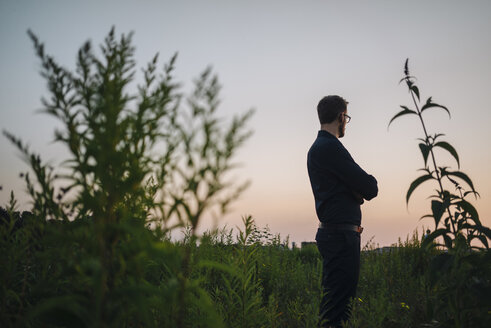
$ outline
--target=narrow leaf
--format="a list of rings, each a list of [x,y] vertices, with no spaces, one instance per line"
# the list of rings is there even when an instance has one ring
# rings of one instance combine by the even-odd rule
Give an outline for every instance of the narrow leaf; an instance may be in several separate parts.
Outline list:
[[[445,134],[437,133],[439,134],[436,134],[432,137],[429,138],[433,138],[433,141],[436,141],[436,139],[442,136],[445,136]]]
[[[408,83],[412,83],[411,80],[411,79],[415,79],[415,77],[413,76],[408,76],[410,75],[406,76],[399,81],[399,84],[403,82],[404,81],[406,81]]]
[[[411,195],[418,186],[422,183],[426,181],[435,178],[430,174],[426,174],[428,175],[424,175],[414,180],[411,184],[408,190],[406,197],[406,203],[408,203]]]
[[[480,225],[476,225],[474,229],[478,231],[482,234],[486,236],[487,238],[491,239],[491,229],[485,226]]]
[[[447,107],[432,102],[432,97],[428,98],[426,103],[425,104],[421,109],[421,112],[425,111],[425,110],[433,107],[440,108],[444,109],[448,114],[450,119],[451,115],[450,112]]]
[[[431,203],[431,205],[433,216],[435,223],[435,227],[438,227],[438,225],[442,216],[445,211],[445,207],[443,203],[435,200],[434,199]]]
[[[458,154],[454,147],[449,144],[448,142],[447,142],[442,141],[438,142],[433,146],[442,148],[446,150],[454,157],[457,162],[459,169],[460,167],[460,163]]]
[[[420,149],[423,157],[424,158],[425,168],[427,165],[427,160],[429,155],[430,149],[431,151],[432,146],[430,146],[424,143],[420,143],[419,146]]]
[[[470,203],[464,200],[460,200],[462,201],[456,203],[456,205],[460,206],[465,212],[469,214],[471,218],[475,223],[480,225],[481,224],[480,222],[478,213],[475,207]]]
[[[474,191],[467,191],[464,193],[464,197],[465,197],[470,194],[474,194],[474,195],[477,200],[477,197],[480,197],[479,193]]]
[[[417,86],[415,85],[414,85],[410,87],[410,90],[413,91],[416,96],[417,96],[419,102],[420,99],[419,90]]]
[[[471,187],[472,191],[476,192],[475,191],[473,184],[470,178],[464,173],[460,171],[455,171],[453,172],[444,170],[443,172],[442,170],[442,176],[454,176],[459,178],[463,180]]]
[[[421,216],[419,220],[421,220],[425,218],[433,218],[433,215],[431,214],[426,214],[428,215],[423,215],[422,218]]]
[[[483,244],[486,248],[486,249],[490,249],[489,248],[488,240],[486,240],[490,237],[487,238],[487,237],[483,235],[479,235],[475,237],[478,238]]]
[[[435,239],[441,236],[445,236],[447,234],[447,230],[445,229],[438,229],[428,234],[430,235],[425,236],[421,245],[422,248],[426,248],[432,246]]]
[[[390,121],[388,125],[388,129],[390,125],[396,118],[397,118],[401,116],[410,114],[415,115],[417,115],[417,112],[413,110],[411,110],[404,106],[399,106],[403,108],[403,110],[396,114]]]

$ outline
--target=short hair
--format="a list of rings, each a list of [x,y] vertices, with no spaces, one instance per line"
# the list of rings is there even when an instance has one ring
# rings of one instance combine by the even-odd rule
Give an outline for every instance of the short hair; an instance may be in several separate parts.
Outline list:
[[[348,102],[343,98],[339,96],[335,95],[329,95],[321,99],[318,104],[317,109],[320,124],[329,123],[333,122],[337,118],[339,114],[346,111]]]

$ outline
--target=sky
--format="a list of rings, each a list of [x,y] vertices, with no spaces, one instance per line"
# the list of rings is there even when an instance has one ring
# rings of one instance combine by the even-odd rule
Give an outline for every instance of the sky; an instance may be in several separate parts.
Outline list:
[[[26,32],[29,28],[45,43],[46,51],[67,68],[73,68],[77,49],[87,40],[99,45],[112,26],[120,33],[134,32],[137,65],[142,68],[158,51],[162,64],[178,51],[175,77],[183,84],[183,91],[190,90],[193,79],[210,65],[222,84],[220,115],[228,118],[254,107],[255,113],[249,125],[255,133],[235,158],[242,165],[234,172],[241,182],[248,178],[252,184],[234,205],[232,211],[216,222],[209,220],[202,225],[202,230],[217,226],[240,227],[242,215],[253,215],[257,225],[298,243],[314,240],[318,222],[306,167],[306,154],[319,129],[316,107],[322,97],[329,94],[339,94],[349,101],[348,113],[352,118],[341,141],[359,165],[378,180],[379,196],[362,206],[363,246],[370,241],[381,246],[387,246],[435,224],[429,219],[418,219],[431,211],[428,197],[436,187],[430,183],[415,193],[406,207],[405,196],[410,183],[423,173],[416,171],[424,166],[416,139],[424,135],[416,117],[402,117],[387,128],[388,122],[400,109],[400,105],[412,105],[407,88],[398,82],[403,76],[404,61],[408,58],[412,75],[416,76],[423,100],[432,95],[434,101],[448,107],[452,114],[451,120],[443,110],[427,111],[426,122],[430,133],[443,133],[460,155],[461,168],[474,182],[481,198],[469,200],[476,206],[483,224],[491,226],[491,128],[491,1],[420,0],[410,1],[295,1],[291,0],[269,1],[132,1],[0,0],[0,129],[9,131],[26,142],[47,161],[59,164],[65,157],[63,147],[52,142],[54,129],[59,126],[53,118],[36,112],[41,106],[41,97],[48,95],[45,83],[39,74],[40,65]],[[0,205],[6,205],[12,189],[24,208],[28,207],[24,184],[18,173],[27,170],[17,151],[4,136],[0,136]],[[444,152],[436,152],[439,165],[457,169],[455,162]]]

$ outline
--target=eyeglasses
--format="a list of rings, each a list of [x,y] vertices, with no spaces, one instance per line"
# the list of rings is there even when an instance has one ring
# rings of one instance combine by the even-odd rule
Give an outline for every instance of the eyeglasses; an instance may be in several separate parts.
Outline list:
[[[346,123],[349,123],[351,119],[352,118],[348,115],[343,113],[342,116],[343,114],[346,120]]]

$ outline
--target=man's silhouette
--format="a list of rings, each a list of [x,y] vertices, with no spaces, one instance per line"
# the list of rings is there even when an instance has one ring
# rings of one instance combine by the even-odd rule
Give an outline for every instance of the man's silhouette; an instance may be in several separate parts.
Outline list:
[[[316,211],[320,224],[316,236],[317,245],[323,259],[323,269],[322,278],[323,296],[320,309],[320,321],[322,327],[341,327],[343,321],[348,321],[350,314],[350,299],[355,296],[359,276],[360,262],[361,204],[366,200],[370,200],[378,195],[377,179],[367,173],[357,165],[347,150],[338,139],[344,137],[346,125],[351,118],[347,113],[347,101],[338,96],[326,96],[319,103],[317,109],[321,127],[316,139],[308,152],[307,166],[314,197]]]

